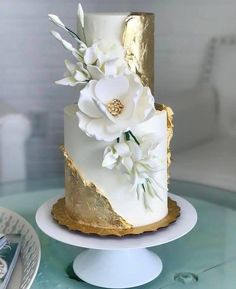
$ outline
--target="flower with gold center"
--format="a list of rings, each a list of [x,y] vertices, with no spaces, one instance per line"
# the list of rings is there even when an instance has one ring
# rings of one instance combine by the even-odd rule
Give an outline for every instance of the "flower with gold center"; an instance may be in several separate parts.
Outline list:
[[[113,99],[112,101],[107,104],[107,108],[110,113],[114,116],[118,116],[121,112],[122,114],[122,112],[124,108],[124,106],[119,99]]]
[[[154,111],[154,99],[149,88],[142,85],[138,77],[134,74],[127,74],[129,75],[111,76],[106,76],[98,80],[91,80],[80,93],[80,97],[78,103],[78,110],[77,114],[79,121],[79,126],[89,137],[94,137],[98,140],[102,140],[110,142],[121,136],[122,133],[131,130],[135,126],[153,115]]]

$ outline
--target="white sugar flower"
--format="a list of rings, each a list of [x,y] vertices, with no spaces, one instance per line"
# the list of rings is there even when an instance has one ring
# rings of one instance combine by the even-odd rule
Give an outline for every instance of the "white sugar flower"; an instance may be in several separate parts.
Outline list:
[[[120,140],[121,142],[111,145],[106,148],[104,152],[104,157],[102,166],[111,169],[118,168],[122,173],[126,174],[133,188],[137,193],[139,199],[142,194],[145,207],[149,208],[147,196],[153,197],[157,197],[161,199],[157,192],[159,189],[163,190],[167,190],[167,188],[159,183],[156,179],[155,174],[165,168],[165,165],[163,161],[158,155],[157,148],[161,141],[156,140],[156,137],[151,134],[144,136],[139,140],[139,145],[132,139],[128,141],[124,140]]]
[[[104,152],[104,157],[103,161],[102,166],[108,168],[108,169],[112,169],[116,167],[117,166],[119,166],[122,161],[124,162],[125,166],[127,165],[130,167],[132,167],[132,161],[130,157],[130,149],[127,143],[124,142],[120,143],[116,143],[112,146],[107,146]],[[129,161],[131,161],[130,164],[131,165],[128,165]]]
[[[161,142],[155,139],[157,138],[151,134],[144,136],[139,140],[139,144],[132,139],[128,140],[120,140],[120,142],[109,146],[105,149],[104,154],[103,167],[108,167],[106,168],[112,169],[117,166],[120,169],[124,168],[127,174],[133,175],[134,184],[138,181],[138,183],[143,183],[150,173],[157,172],[163,165],[163,163],[158,156],[156,152],[157,147]],[[138,175],[139,179],[137,180],[135,179]]]
[[[90,78],[90,76],[88,72],[83,66],[83,64],[79,62],[75,65],[71,63],[67,60],[65,60],[65,64],[67,69],[67,72],[63,75],[66,77],[62,79],[55,82],[56,84],[72,86],[76,86],[78,84],[84,84],[88,82]]]
[[[80,93],[78,104],[79,111],[77,113],[79,120],[79,127],[89,136],[94,137],[98,140],[103,140],[108,142],[112,141],[121,136],[122,133],[131,130],[136,125],[142,122],[151,116],[154,112],[154,99],[149,88],[143,86],[140,82],[138,77],[134,74],[125,75],[112,77],[105,77],[97,81],[92,79]]]
[[[92,78],[97,80],[105,76],[116,75],[121,74],[128,73],[128,68],[127,63],[124,58],[124,50],[122,46],[117,43],[107,41],[103,40],[99,40],[101,41],[96,42],[90,47],[84,50],[84,61],[88,68],[88,69],[92,76]]]

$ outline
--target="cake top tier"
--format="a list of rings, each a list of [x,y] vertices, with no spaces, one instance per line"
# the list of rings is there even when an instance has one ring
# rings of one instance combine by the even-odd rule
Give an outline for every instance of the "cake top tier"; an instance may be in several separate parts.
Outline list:
[[[120,45],[125,51],[125,58],[131,70],[141,78],[143,85],[149,86],[153,92],[154,82],[154,14],[141,12],[127,12],[123,13],[86,13],[84,16],[84,29],[81,25],[80,18],[78,14],[77,29],[78,35],[89,46],[101,40]]]
[[[66,60],[65,64],[68,71],[65,78],[56,82],[57,84],[73,86],[86,84],[93,79],[97,80],[103,77],[127,74],[128,72],[136,74],[139,78],[144,86],[148,86],[153,92],[154,82],[154,14],[150,13],[135,12],[117,13],[84,13],[81,5],[79,3],[77,17],[78,19],[77,32],[74,32],[63,23],[58,16],[49,13],[49,19],[55,24],[67,32],[76,42],[77,46],[73,46],[56,31],[52,31],[53,36],[68,50],[73,54],[77,61],[75,65]]]
[[[88,46],[92,45],[95,42],[99,40],[104,40],[113,41],[121,44],[122,39],[123,35],[122,34],[124,30],[125,24],[126,19],[130,13],[114,14],[108,14],[101,13],[97,14],[85,14],[84,21],[84,29],[86,38],[86,42]],[[78,19],[78,32],[79,36],[83,39],[83,34],[81,25]]]

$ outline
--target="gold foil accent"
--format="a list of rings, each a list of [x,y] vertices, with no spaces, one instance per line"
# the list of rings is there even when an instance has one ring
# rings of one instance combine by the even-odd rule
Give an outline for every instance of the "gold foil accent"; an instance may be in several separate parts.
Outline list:
[[[153,94],[154,92],[154,14],[150,13],[133,13],[127,17],[125,23],[125,27],[123,35],[123,45],[126,52],[125,57],[130,69],[140,77],[143,85],[151,88]]]
[[[67,212],[65,202],[65,198],[63,198],[58,200],[56,204],[53,205],[52,212],[53,218],[61,225],[65,226],[70,230],[75,231],[79,231],[83,233],[90,234],[96,234],[102,236],[112,235],[121,237],[127,235],[137,235],[146,232],[152,232],[157,230],[168,226],[172,223],[175,222],[180,215],[180,208],[174,200],[168,198],[168,213],[166,217],[159,221],[148,225],[137,227],[126,228],[116,227],[105,227],[103,228],[99,226],[94,226],[94,224],[87,223],[80,220],[75,221]]]
[[[174,126],[173,121],[173,115],[174,115],[173,111],[170,107],[163,104],[155,104],[156,109],[160,111],[166,111],[167,115],[167,158],[168,176],[168,180],[170,177],[170,167],[172,159],[171,158],[171,154],[170,143],[173,136],[173,130]]]
[[[105,230],[127,229],[132,227],[132,225],[128,224],[125,220],[114,211],[108,200],[98,189],[93,183],[85,181],[77,168],[65,150],[64,146],[60,146],[65,158],[65,206],[64,215],[71,219],[75,224],[78,219],[81,227],[83,223],[86,227],[89,223],[89,225],[97,229],[98,232]]]

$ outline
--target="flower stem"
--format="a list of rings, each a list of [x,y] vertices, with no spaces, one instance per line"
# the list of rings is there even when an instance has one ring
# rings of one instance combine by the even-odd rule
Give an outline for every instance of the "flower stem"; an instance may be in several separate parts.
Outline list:
[[[125,138],[127,142],[128,140],[129,142],[130,138],[129,132],[125,132]]]
[[[137,139],[134,134],[130,131],[127,132],[132,136],[132,137],[137,144],[140,145],[139,141]]]
[[[81,41],[81,40],[78,35],[67,27],[65,27],[69,33],[76,37],[77,39]]]
[[[144,184],[142,184],[142,187],[145,193],[145,190],[146,192]]]

